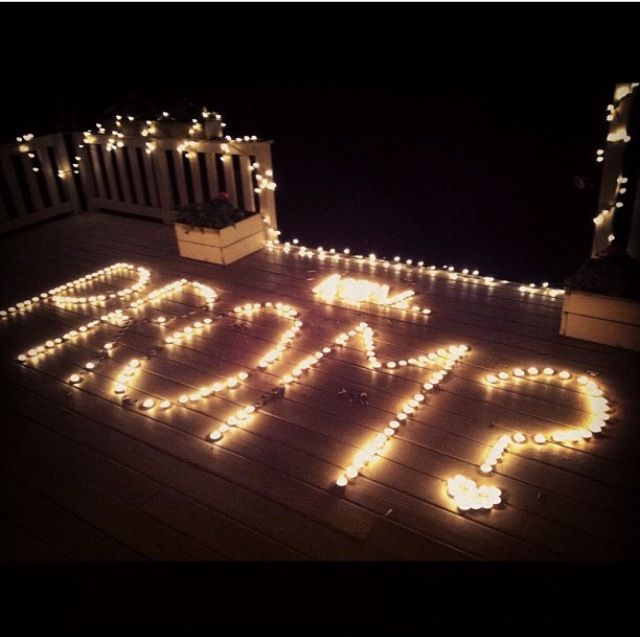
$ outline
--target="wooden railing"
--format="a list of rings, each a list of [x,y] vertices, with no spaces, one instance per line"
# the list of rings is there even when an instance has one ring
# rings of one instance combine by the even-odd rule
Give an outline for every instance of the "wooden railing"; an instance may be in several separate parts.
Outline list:
[[[195,128],[189,124],[171,121],[147,122],[124,119],[103,124],[97,132],[59,134],[36,138],[3,147],[0,180],[0,233],[64,213],[103,210],[146,216],[172,222],[178,208],[213,198],[221,191],[227,192],[232,203],[242,209],[260,212],[271,228],[277,229],[270,142],[254,138],[224,139],[219,122],[208,122]]]
[[[5,232],[45,220],[68,212],[81,212],[81,203],[77,179],[80,175],[78,168],[74,168],[75,156],[70,154],[71,140],[69,135],[55,134],[32,138],[28,136],[13,144],[0,146],[0,231]]]

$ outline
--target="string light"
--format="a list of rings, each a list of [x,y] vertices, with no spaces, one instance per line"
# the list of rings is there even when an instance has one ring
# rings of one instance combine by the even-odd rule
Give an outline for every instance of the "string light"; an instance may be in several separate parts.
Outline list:
[[[315,249],[294,242],[282,242],[277,236],[270,239],[266,242],[267,249],[278,250],[287,253],[291,252],[295,249],[294,254],[307,258],[316,258],[323,262],[329,257],[335,262],[341,260],[347,263],[352,262],[365,263],[375,268],[380,267],[387,269],[391,268],[399,271],[408,269],[432,276],[446,276],[448,280],[462,283],[483,284],[488,287],[507,284],[519,286],[519,284],[506,280],[498,281],[493,276],[481,276],[478,270],[470,271],[466,268],[458,273],[450,270],[451,266],[445,266],[439,269],[434,265],[426,267],[424,261],[418,261],[415,265],[412,259],[408,259],[403,262],[400,256],[396,256],[392,261],[374,255],[374,260],[370,254],[367,259],[362,255],[352,254],[350,248],[344,248],[340,254],[334,249],[327,251],[320,247]],[[550,287],[548,283],[539,287],[520,286],[520,291],[549,297],[553,299],[565,293],[563,289]]]
[[[110,299],[127,296],[144,288],[150,277],[149,271],[141,267],[137,269],[139,277],[137,283],[130,288],[114,293],[75,297],[61,294],[62,292],[84,286],[92,281],[114,273],[123,273],[135,269],[133,265],[122,263],[117,263],[111,266],[83,276],[75,280],[56,287],[31,298],[17,303],[4,310],[0,310],[0,318],[5,319],[12,315],[31,308],[40,302],[52,302],[60,304],[80,304],[97,305],[105,302]]]
[[[138,281],[130,287],[128,287],[115,293],[86,296],[70,296],[59,293],[65,290],[71,290],[84,285],[93,279],[97,279],[114,274],[135,270],[135,266],[125,263],[118,263],[103,269],[89,274],[57,288],[50,292],[52,301],[61,304],[82,304],[97,305],[104,302],[107,298],[126,297],[133,293],[138,292],[145,288],[151,276],[149,270],[143,267],[137,267]]]
[[[335,274],[327,277],[317,286],[312,291],[325,302],[332,303],[339,300],[355,303],[365,302],[402,309],[408,309],[407,299],[415,294],[413,290],[407,290],[389,297],[389,286],[362,279],[342,278],[340,274]],[[427,308],[426,312],[417,305],[410,308],[415,312],[431,313]]]
[[[375,352],[375,346],[373,330],[364,322],[358,325],[354,331],[360,336],[370,364],[373,369],[384,367],[391,369],[413,365],[422,368],[439,360],[441,369],[430,374],[427,382],[423,383],[415,394],[404,403],[400,407],[394,418],[387,422],[382,432],[376,434],[365,447],[359,450],[355,455],[352,462],[336,480],[336,486],[344,486],[351,480],[355,479],[363,468],[376,456],[382,454],[389,440],[393,437],[400,426],[407,421],[424,402],[428,394],[434,390],[447,374],[469,349],[466,345],[457,345],[451,346],[447,349],[441,348],[434,352],[404,361],[390,361],[386,363],[379,361]],[[339,336],[335,342],[340,347],[345,345],[352,336],[348,333]]]
[[[339,350],[355,337],[359,337],[370,367],[375,370],[399,370],[409,366],[424,367],[439,364],[440,370],[431,373],[417,391],[399,407],[398,411],[357,454],[336,480],[337,486],[346,487],[374,457],[381,454],[398,429],[420,409],[429,393],[435,389],[469,348],[463,345],[451,346],[406,359],[384,361],[377,357],[374,332],[367,323],[363,322],[336,336],[332,344],[304,357],[279,378],[281,386],[296,383],[325,357]],[[586,376],[574,376],[566,370],[558,372],[549,366],[540,370],[533,366],[526,369],[516,368],[510,373],[503,371],[485,376],[489,384],[524,378],[536,382],[557,378],[563,381],[573,380],[592,401],[594,420],[588,426],[570,431],[563,429],[546,434],[540,433],[530,436],[518,432],[511,436],[504,435],[492,446],[480,466],[481,473],[490,474],[513,444],[570,444],[588,440],[604,428],[608,419],[608,403],[597,383]],[[85,276],[16,305],[15,312],[43,300],[68,304],[99,304],[111,299],[124,300],[133,293],[140,293],[150,280],[150,273],[145,268],[119,263]],[[255,372],[266,370],[277,361],[303,326],[294,307],[281,303],[244,303],[225,316],[246,318],[268,309],[292,324],[282,335],[276,345],[259,359],[253,371],[242,371],[221,382],[206,385],[193,392],[178,397],[177,403],[187,405],[235,389]],[[339,275],[331,275],[313,290],[325,300],[341,300],[373,303],[390,307],[403,302],[415,293],[408,289],[399,295],[389,296],[389,287],[362,279],[344,279]],[[66,343],[75,341],[103,323],[121,327],[129,323],[130,317],[119,309],[57,337],[35,346],[18,356],[19,362],[26,364],[57,350]],[[456,476],[447,482],[448,493],[456,502],[460,510],[490,508],[500,502],[500,489],[484,487],[462,476]],[[129,309],[136,310],[146,304],[156,302],[191,285],[205,300],[204,308],[209,309],[218,296],[212,288],[199,282],[180,279],[167,284],[129,302]],[[138,274],[137,283],[118,292],[88,297],[68,295],[69,291],[112,273],[134,271]],[[208,436],[215,443],[234,427],[244,425],[256,411],[256,405],[244,405]],[[113,390],[118,395],[123,394],[134,376],[143,368],[146,357],[130,359],[115,379]],[[179,344],[209,328],[214,323],[209,316],[172,333],[165,341],[170,344]],[[140,404],[141,409],[168,409],[173,403],[170,399],[146,397]],[[83,375],[96,369],[97,363],[90,361],[84,364],[83,372],[73,374],[67,379],[71,385],[82,383]],[[330,258],[339,256],[336,250],[319,247],[315,253]],[[164,328],[170,320],[161,315],[154,322]],[[373,254],[360,259],[375,264],[379,259]],[[102,347],[106,355],[116,344],[109,342]],[[413,265],[400,263],[401,268]],[[451,274],[450,265],[444,269]]]
[[[574,378],[587,402],[587,409],[589,413],[588,422],[584,425],[575,429],[558,429],[546,434],[539,431],[530,437],[520,432],[510,435],[503,435],[491,446],[489,451],[479,466],[480,473],[491,474],[498,464],[503,461],[505,455],[514,444],[522,446],[532,442],[537,445],[543,445],[550,442],[561,444],[570,444],[589,440],[606,426],[610,416],[610,405],[596,381],[582,375]],[[457,475],[447,481],[447,492],[461,511],[484,508],[488,510],[500,502],[497,497],[495,504],[490,504],[484,491],[473,480]],[[532,367],[528,370],[536,370],[536,380],[528,379],[532,382],[549,381],[557,377],[566,382],[572,378],[571,372],[564,370],[558,373],[552,368],[548,367],[543,370],[542,376],[538,376],[537,368]],[[525,375],[523,369],[517,368],[511,373],[514,378],[521,378]],[[493,378],[497,379],[495,375],[489,375]],[[491,382],[488,375],[486,381]]]

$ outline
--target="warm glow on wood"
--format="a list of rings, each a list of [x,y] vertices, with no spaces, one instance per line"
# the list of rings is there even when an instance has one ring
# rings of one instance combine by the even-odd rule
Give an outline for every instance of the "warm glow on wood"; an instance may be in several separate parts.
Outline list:
[[[15,306],[15,311],[22,311],[37,303],[96,305],[114,302],[122,304],[127,309],[116,309],[60,335],[33,346],[16,357],[24,365],[33,365],[57,352],[68,343],[75,343],[103,325],[121,330],[139,320],[153,322],[162,333],[161,340],[170,347],[186,343],[210,330],[221,319],[250,319],[267,311],[289,322],[275,344],[258,357],[253,368],[207,383],[182,395],[171,397],[155,395],[128,396],[136,376],[144,371],[149,356],[139,354],[127,361],[115,374],[111,390],[116,397],[149,413],[166,410],[174,406],[190,409],[196,403],[213,399],[223,392],[234,392],[257,373],[267,371],[282,358],[304,326],[296,309],[282,302],[244,303],[227,312],[211,314],[217,294],[213,288],[200,282],[179,279],[143,294],[151,275],[148,269],[124,263],[118,263],[60,286]],[[454,345],[399,360],[383,360],[377,355],[374,330],[364,321],[348,326],[329,343],[318,343],[315,353],[306,355],[279,375],[269,398],[250,405],[241,405],[207,436],[210,441],[216,443],[235,427],[247,425],[267,399],[284,396],[284,388],[298,383],[328,356],[357,341],[372,371],[388,374],[401,373],[406,367],[419,367],[429,374],[397,408],[397,413],[355,453],[349,465],[343,468],[334,483],[339,487],[347,487],[375,457],[382,454],[391,440],[425,403],[429,396],[468,351],[466,345]],[[529,366],[502,370],[484,375],[488,391],[495,391],[509,383],[520,384],[524,382],[551,383],[558,387],[571,387],[586,399],[589,420],[580,427],[562,427],[546,432],[503,434],[492,444],[479,465],[479,474],[492,474],[507,452],[529,445],[540,447],[552,444],[568,445],[585,444],[604,429],[609,418],[610,405],[602,390],[592,377],[550,367]],[[319,298],[328,302],[341,301],[404,308],[407,299],[414,294],[413,289],[390,295],[388,285],[334,274],[327,277],[313,290]],[[447,492],[461,511],[493,508],[501,502],[502,491],[495,487],[479,484],[474,480],[459,474],[447,481]],[[190,288],[205,301],[193,314],[200,314],[178,330],[173,324],[179,317],[159,316],[150,321],[138,315],[143,306],[156,308],[165,298]],[[91,296],[68,296],[62,292],[77,289],[109,274],[136,272],[139,278],[136,283],[116,293]],[[117,337],[102,345],[99,355],[81,365],[64,380],[81,392],[84,380],[100,369],[101,361],[113,356],[119,341]]]
[[[549,443],[572,445],[589,441],[595,433],[600,433],[608,423],[610,406],[598,384],[584,375],[576,376],[563,369],[556,376],[564,382],[558,387],[569,387],[573,382],[586,401],[586,408],[589,413],[587,421],[582,427],[574,428],[563,427],[546,433],[538,432],[529,436],[520,432],[510,435],[504,434],[492,445],[479,467],[482,474],[489,474],[495,471],[497,465],[502,462],[506,453],[521,446],[533,443],[539,446]],[[447,491],[461,511],[484,509],[489,509],[500,503],[501,490],[487,487],[480,487],[472,480],[459,475],[447,481]],[[535,366],[527,369],[528,376],[536,378],[526,378],[525,372],[520,368],[512,369],[511,376],[520,384],[522,378],[527,381],[544,382],[551,380],[557,374],[555,369],[548,367],[541,372]],[[491,373],[484,378],[490,386],[499,386],[512,379],[507,372],[501,372],[497,375]]]

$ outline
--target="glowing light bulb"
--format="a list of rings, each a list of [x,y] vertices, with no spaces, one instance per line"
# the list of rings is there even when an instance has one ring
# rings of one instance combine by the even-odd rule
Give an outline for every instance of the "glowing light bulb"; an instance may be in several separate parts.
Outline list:
[[[146,398],[142,403],[142,408],[146,409],[150,409],[155,405],[155,401],[150,398]]]
[[[76,384],[80,382],[81,380],[81,376],[78,374],[72,374],[69,378],[69,382],[72,384]]]
[[[523,443],[526,441],[526,437],[524,434],[520,433],[516,433],[513,437],[513,440],[518,443]]]
[[[346,486],[348,484],[348,480],[346,476],[343,475],[339,477],[336,482],[337,486],[342,487]]]
[[[539,433],[534,436],[534,442],[538,444],[542,444],[546,442],[546,437],[542,434]]]

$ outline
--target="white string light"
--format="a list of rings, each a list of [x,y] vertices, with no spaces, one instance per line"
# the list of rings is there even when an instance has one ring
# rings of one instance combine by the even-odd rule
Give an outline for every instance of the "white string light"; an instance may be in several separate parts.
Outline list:
[[[482,474],[492,474],[509,450],[532,443],[539,446],[551,443],[569,445],[590,440],[594,435],[600,433],[605,428],[610,417],[610,405],[596,381],[584,375],[577,376],[566,370],[558,371],[550,367],[541,370],[532,366],[525,371],[520,368],[513,369],[510,373],[503,371],[498,374],[488,374],[484,380],[491,386],[499,386],[513,378],[540,381],[548,381],[556,377],[560,379],[564,388],[574,382],[578,386],[582,395],[586,398],[589,415],[587,425],[572,429],[562,428],[546,433],[538,432],[530,436],[520,432],[511,435],[504,434],[492,445],[478,468]],[[447,492],[461,511],[485,509],[490,509],[501,502],[501,491],[493,487],[479,486],[475,481],[457,474],[446,482]]]
[[[520,291],[554,298],[565,293],[563,289],[549,287],[548,283],[544,282],[539,286],[532,284],[526,286],[507,280],[497,280],[491,276],[483,276],[477,269],[472,271],[466,268],[458,272],[451,266],[446,265],[439,268],[435,265],[425,265],[424,261],[415,262],[411,259],[402,260],[400,255],[391,260],[371,254],[367,257],[357,254],[353,254],[350,248],[345,248],[340,252],[333,248],[326,250],[322,247],[314,249],[301,244],[297,237],[291,241],[282,242],[276,235],[266,242],[267,249],[281,251],[287,254],[291,253],[304,258],[315,258],[321,261],[328,261],[332,263],[344,262],[368,265],[374,269],[381,267],[386,270],[414,272],[431,276],[443,276],[449,280],[463,283],[482,284],[488,287],[507,284],[519,286]],[[281,231],[275,231],[278,236]]]
[[[71,296],[60,294],[66,290],[72,290],[84,286],[93,281],[115,273],[120,274],[134,270],[136,266],[126,263],[117,263],[107,267],[88,274],[39,294],[0,311],[0,318],[4,320],[11,316],[29,309],[42,302],[53,302],[59,304],[79,304],[98,305],[113,299],[121,298],[140,291],[147,285],[150,277],[149,271],[142,267],[137,268],[138,281],[130,287],[115,293],[81,296]]]

